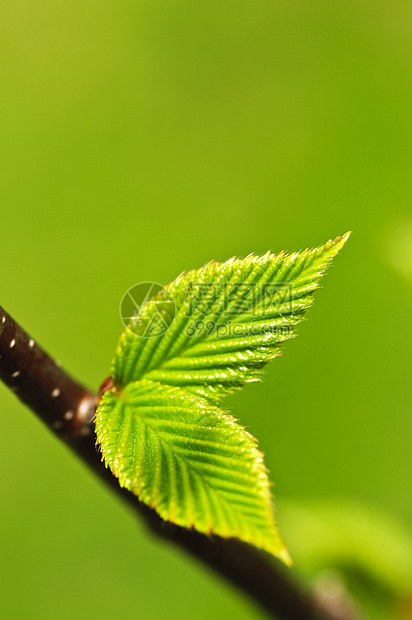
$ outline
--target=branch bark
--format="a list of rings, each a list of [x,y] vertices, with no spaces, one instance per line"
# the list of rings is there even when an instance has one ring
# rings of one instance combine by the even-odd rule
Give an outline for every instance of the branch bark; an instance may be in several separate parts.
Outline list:
[[[132,494],[119,486],[118,481],[104,465],[96,448],[92,424],[97,402],[97,396],[68,375],[14,320],[0,305],[0,379],[15,392],[16,396],[44,421],[50,430],[55,433],[146,521],[147,525],[154,534],[182,549],[236,586],[249,596],[273,617],[283,620],[356,620],[345,611],[329,610],[311,595],[303,590],[281,566],[267,555],[250,546],[235,539],[224,539],[217,537],[207,537],[195,531],[190,531],[162,520],[155,511],[143,504]]]

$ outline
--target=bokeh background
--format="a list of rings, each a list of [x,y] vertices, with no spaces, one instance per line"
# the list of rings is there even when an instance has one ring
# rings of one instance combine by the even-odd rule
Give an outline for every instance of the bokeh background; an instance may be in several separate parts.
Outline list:
[[[352,229],[354,234],[328,273],[308,320],[266,373],[266,380],[228,399],[225,403],[260,440],[275,487],[278,521],[296,561],[295,573],[309,580],[332,579],[338,589],[354,581],[354,596],[366,606],[365,618],[409,618],[399,584],[411,574],[406,551],[412,526],[411,369],[412,319],[412,6],[409,0],[282,1],[270,0],[148,1],[44,0],[40,3],[17,0],[2,2],[0,25],[0,176],[1,304],[76,376],[95,389],[105,377],[122,326],[118,310],[121,297],[131,285],[147,279],[166,284],[182,271],[234,255],[309,248]],[[150,620],[260,619],[265,616],[248,600],[175,550],[155,541],[115,497],[5,389],[0,386],[0,616],[9,619],[72,619],[140,617]]]

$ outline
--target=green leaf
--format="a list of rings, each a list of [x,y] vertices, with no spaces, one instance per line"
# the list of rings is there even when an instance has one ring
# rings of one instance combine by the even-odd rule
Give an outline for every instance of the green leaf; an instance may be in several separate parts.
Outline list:
[[[295,335],[295,326],[304,319],[305,312],[313,304],[313,296],[328,265],[347,240],[349,233],[315,249],[289,254],[251,255],[244,259],[234,258],[224,263],[213,262],[198,270],[182,275],[166,287],[152,300],[144,304],[121,336],[112,365],[111,375],[116,386],[121,387],[143,378],[181,387],[216,404],[225,395],[240,387],[246,382],[258,380],[264,365],[278,354],[283,342]],[[164,331],[158,329],[158,335],[151,338],[145,337],[148,324],[158,325],[157,321],[169,327]]]
[[[194,528],[206,534],[216,534],[222,537],[237,537],[264,549],[290,563],[289,555],[274,523],[270,497],[270,483],[255,439],[230,416],[201,398],[187,393],[183,389],[145,380],[129,384],[119,392],[106,391],[101,400],[96,415],[96,432],[105,463],[118,478],[121,485],[136,494],[142,502],[155,509],[162,518],[187,528]]]
[[[257,380],[264,365],[279,353],[280,345],[295,334],[295,328],[313,301],[313,295],[327,266],[348,239],[348,234],[318,248],[289,255],[251,255],[244,260],[235,258],[221,264],[213,262],[201,269],[182,275],[141,306],[120,338],[112,365],[113,387],[104,393],[97,410],[96,430],[105,463],[119,479],[120,484],[135,493],[141,501],[155,509],[162,518],[207,534],[213,533],[223,537],[237,537],[264,549],[290,563],[290,558],[274,522],[267,474],[255,440],[227,414],[215,406],[222,397],[249,381]]]

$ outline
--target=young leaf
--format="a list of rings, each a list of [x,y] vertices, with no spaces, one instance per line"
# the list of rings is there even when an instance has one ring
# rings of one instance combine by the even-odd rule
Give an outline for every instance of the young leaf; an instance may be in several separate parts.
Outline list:
[[[225,395],[240,387],[246,382],[257,380],[264,365],[278,354],[282,343],[294,335],[296,324],[303,320],[306,311],[313,302],[313,295],[326,268],[347,240],[349,233],[317,248],[290,254],[251,255],[244,259],[233,258],[224,263],[212,262],[200,269],[180,276],[157,295],[155,299],[144,304],[121,336],[113,362],[111,374],[115,384],[119,387],[143,378],[158,381],[164,384],[184,387],[186,391],[199,395],[216,404]],[[146,338],[148,324],[153,325],[154,337]],[[160,323],[169,327],[165,330],[155,330]]]
[[[105,462],[119,479],[121,485],[129,489],[164,518],[184,527],[225,537],[237,537],[264,549],[290,563],[289,555],[277,531],[273,518],[267,474],[255,440],[227,414],[215,406],[221,397],[248,382],[256,380],[265,364],[278,354],[281,343],[294,335],[294,326],[302,320],[325,269],[347,240],[349,233],[313,250],[287,255],[251,255],[244,260],[234,258],[222,264],[212,262],[203,268],[181,276],[140,307],[120,339],[112,365],[112,379],[98,406],[96,421],[96,432]]]
[[[130,383],[119,392],[106,391],[101,400],[97,411],[96,424],[97,440],[101,447],[105,463],[119,479],[120,484],[136,494],[140,500],[156,510],[162,518],[188,528],[194,528],[206,534],[216,534],[222,537],[237,537],[264,549],[290,563],[290,559],[284,544],[277,531],[272,514],[268,476],[255,439],[224,412],[199,397],[187,393],[181,388],[171,387],[147,380]]]

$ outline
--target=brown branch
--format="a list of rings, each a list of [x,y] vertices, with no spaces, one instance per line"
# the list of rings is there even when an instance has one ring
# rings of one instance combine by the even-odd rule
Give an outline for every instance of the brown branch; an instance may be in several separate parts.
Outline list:
[[[59,363],[52,359],[12,318],[0,305],[0,379],[34,412],[56,433],[68,440],[72,439],[84,433],[90,433],[90,423],[95,411],[96,397],[88,390],[73,379],[60,367]]]
[[[247,594],[273,617],[283,620],[356,620],[344,612],[340,615],[331,612],[300,588],[279,564],[253,547],[235,539],[226,540],[218,537],[207,537],[195,531],[190,531],[162,520],[155,511],[143,504],[132,494],[119,486],[117,479],[104,466],[95,445],[92,423],[96,405],[96,396],[69,376],[0,306],[0,377],[31,410],[74,451],[144,519],[152,532],[186,551]]]

